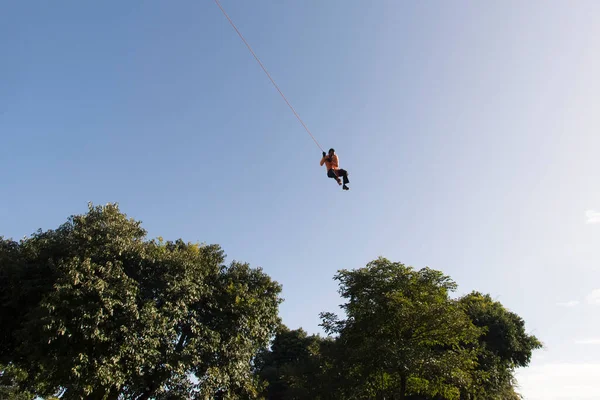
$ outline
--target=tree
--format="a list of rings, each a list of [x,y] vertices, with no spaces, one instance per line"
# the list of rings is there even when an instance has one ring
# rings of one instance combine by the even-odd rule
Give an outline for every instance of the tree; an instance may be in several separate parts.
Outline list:
[[[41,396],[61,393],[62,398],[116,399],[120,396],[135,399],[186,397],[211,398],[219,391],[224,398],[253,398],[256,394],[250,363],[258,349],[264,347],[280,322],[277,314],[281,287],[260,270],[239,262],[223,265],[225,257],[219,246],[147,239],[140,222],[129,219],[113,204],[100,207],[90,206],[86,214],[74,216],[56,230],[41,231],[19,242],[0,238],[0,364],[12,365],[26,373],[20,382],[21,387]]]
[[[31,393],[21,388],[21,383],[27,376],[26,372],[17,368],[13,365],[0,365],[0,399],[13,400],[29,400],[34,397]]]
[[[340,295],[348,301],[342,306],[347,318],[341,321],[334,313],[322,313],[322,325],[328,333],[338,335],[337,339],[345,354],[345,374],[352,376],[354,383],[353,398],[382,398],[387,395],[405,399],[407,394],[424,394],[452,399],[458,398],[458,388],[471,378],[470,372],[475,366],[475,352],[466,345],[477,341],[479,332],[459,306],[449,299],[449,293],[456,289],[456,284],[441,272],[426,268],[417,271],[402,264],[379,258],[363,268],[350,271],[341,269],[335,277],[340,283]]]
[[[516,314],[507,310],[501,303],[493,300],[490,295],[484,295],[478,292],[473,292],[457,300],[475,326],[482,328],[483,332],[477,341],[478,365],[472,387],[469,390],[472,398],[476,398],[495,400],[514,399],[519,398],[514,389],[514,370],[519,367],[525,367],[530,363],[533,350],[543,347],[541,343],[535,336],[526,334],[524,320]]]
[[[283,325],[278,331],[273,340],[270,349],[263,349],[256,358],[256,372],[260,379],[268,384],[263,393],[268,400],[290,400],[317,399],[321,398],[321,385],[323,380],[322,371],[321,347],[326,340],[317,335],[309,335],[302,329],[290,330]]]

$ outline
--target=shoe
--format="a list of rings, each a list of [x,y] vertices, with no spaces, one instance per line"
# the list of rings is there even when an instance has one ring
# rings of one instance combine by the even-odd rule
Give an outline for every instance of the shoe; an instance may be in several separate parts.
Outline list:
[[[349,190],[349,187],[345,185],[343,185],[343,190]]]

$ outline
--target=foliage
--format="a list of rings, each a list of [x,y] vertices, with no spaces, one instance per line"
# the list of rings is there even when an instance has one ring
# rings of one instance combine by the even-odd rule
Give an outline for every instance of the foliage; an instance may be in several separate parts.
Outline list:
[[[478,292],[472,292],[457,301],[474,324],[484,330],[478,341],[478,368],[474,375],[475,379],[470,390],[473,398],[502,399],[519,398],[514,389],[514,378],[513,373],[516,368],[528,366],[533,351],[542,347],[541,343],[535,336],[526,334],[524,320],[516,314],[507,310],[500,302],[495,301],[488,295],[484,295]]]
[[[19,242],[0,239],[1,316],[0,325],[0,362],[14,365],[28,373],[21,386],[42,397],[61,392],[63,399],[80,398],[166,398],[178,393],[184,397],[210,398],[218,391],[225,393],[241,393],[248,398],[255,397],[254,380],[251,373],[251,361],[258,349],[265,346],[279,323],[277,312],[281,287],[260,270],[238,262],[223,266],[224,254],[218,246],[144,239],[146,234],[139,222],[127,218],[114,204],[101,207],[90,206],[87,214],[74,216],[56,230],[38,233]]]
[[[471,400],[520,399],[514,388],[513,368],[527,366],[533,350],[542,346],[536,338],[525,333],[523,320],[486,296],[475,292],[458,299],[450,299],[449,294],[456,289],[456,283],[440,272],[426,268],[417,271],[402,264],[380,258],[359,269],[339,271],[335,278],[340,282],[340,295],[347,301],[341,306],[345,314],[345,320],[332,313],[322,313],[322,325],[331,336],[327,338],[307,334],[303,329],[293,330],[282,327],[274,338],[269,349],[263,349],[256,360],[256,374],[267,386],[263,393],[268,400],[295,399],[299,400],[352,399]]]
[[[19,400],[57,396],[63,399],[190,399],[350,400],[375,399],[445,400],[494,400],[519,399],[514,382],[514,370],[529,365],[533,351],[543,346],[535,336],[526,333],[524,320],[487,295],[476,292],[452,300],[449,295],[458,287],[451,278],[431,268],[416,269],[381,257],[356,270],[339,270],[335,277],[339,284],[343,317],[330,312],[321,313],[322,325],[328,336],[310,335],[302,329],[291,330],[282,325],[278,315],[281,287],[260,269],[235,261],[225,266],[225,256],[220,246],[147,239],[140,222],[128,218],[115,204],[98,207],[90,205],[86,214],[73,216],[55,230],[41,231],[19,241],[0,237],[0,398]]]
[[[27,376],[26,372],[12,365],[4,365],[0,364],[0,399],[15,400],[29,400],[33,398],[33,395],[27,391],[22,389],[21,384]]]
[[[270,399],[317,399],[320,392],[319,388],[322,377],[320,371],[321,360],[320,349],[324,339],[316,335],[309,336],[303,329],[290,330],[286,327],[282,326],[273,340],[269,350],[265,349],[258,354],[256,361],[256,371],[259,377],[268,383],[263,394]]]
[[[458,398],[458,388],[470,380],[470,371],[474,368],[476,353],[464,345],[476,342],[479,332],[456,303],[449,298],[449,292],[456,288],[456,284],[441,272],[426,268],[416,271],[402,264],[379,258],[363,268],[351,271],[342,270],[335,277],[340,283],[340,293],[347,301],[342,307],[348,317],[343,321],[331,313],[322,313],[323,325],[327,332],[337,335],[349,358],[350,373],[354,374],[356,389],[367,396],[396,395],[403,399],[408,394],[441,395],[449,399]]]

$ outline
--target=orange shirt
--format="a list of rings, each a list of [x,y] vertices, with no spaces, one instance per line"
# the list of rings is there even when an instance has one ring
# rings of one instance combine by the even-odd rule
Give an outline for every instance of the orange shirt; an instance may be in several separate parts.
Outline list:
[[[339,167],[339,160],[338,156],[335,154],[331,157],[331,161],[328,161],[329,157],[330,156],[326,156],[321,159],[320,163],[321,167],[324,163],[328,172],[331,169],[337,170]]]

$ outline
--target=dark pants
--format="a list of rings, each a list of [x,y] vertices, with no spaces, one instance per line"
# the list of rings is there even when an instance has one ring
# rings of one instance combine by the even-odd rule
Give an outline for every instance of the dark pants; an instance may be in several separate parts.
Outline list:
[[[339,169],[336,171],[332,169],[329,169],[327,175],[330,178],[343,177],[343,181],[344,185],[349,183],[348,175],[347,171],[343,169]],[[337,171],[337,176],[336,174]]]

